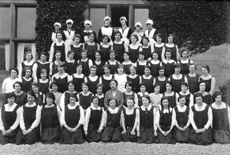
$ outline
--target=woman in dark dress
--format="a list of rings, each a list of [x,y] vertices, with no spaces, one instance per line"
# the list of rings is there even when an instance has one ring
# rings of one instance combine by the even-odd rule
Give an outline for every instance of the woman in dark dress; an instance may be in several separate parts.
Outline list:
[[[168,81],[167,81],[165,85],[165,89],[167,90],[163,93],[163,97],[164,96],[168,97],[169,104],[169,108],[170,107],[172,108],[176,106],[178,99],[179,96],[178,93],[177,93],[173,91],[172,90],[172,82]]]
[[[94,60],[93,65],[97,67],[96,74],[96,75],[100,77],[104,74],[103,67],[105,64],[105,62],[101,60],[101,52],[100,51],[96,51],[95,54],[95,62]]]
[[[148,93],[152,93],[154,91],[153,84],[153,78],[151,74],[150,75],[151,70],[149,66],[145,66],[144,72],[145,74],[141,76],[141,81],[145,83],[146,85],[146,90]]]
[[[61,121],[62,129],[61,133],[60,142],[62,144],[79,144],[84,143],[83,134],[84,115],[84,111],[77,101],[77,100],[76,96],[71,94],[69,97],[69,104],[62,110],[61,115]]]
[[[87,58],[91,59],[93,62],[95,59],[95,51],[100,50],[100,47],[98,43],[94,42],[94,38],[97,36],[94,36],[94,33],[90,33],[89,36],[89,41],[87,42],[85,42],[84,46],[84,50],[87,50]]]
[[[110,82],[113,78],[114,80],[114,74],[113,76],[110,72],[110,66],[106,64],[106,66],[105,64],[103,68],[104,72],[104,75],[102,75],[100,80],[103,85],[103,92],[105,95],[107,91],[110,90]]]
[[[20,129],[17,134],[16,140],[16,144],[18,145],[23,144],[33,144],[38,141],[40,140],[40,128],[39,124],[40,124],[41,113],[41,109],[40,105],[36,104],[34,101],[34,99],[35,97],[33,92],[29,91],[27,94],[27,103],[21,107],[20,124]]]
[[[32,90],[31,84],[35,81],[34,80],[32,76],[31,78],[32,72],[33,71],[29,68],[26,68],[25,71],[25,75],[26,76],[22,77],[22,91],[27,92]]]
[[[60,122],[61,111],[58,106],[55,105],[54,100],[55,102],[55,97],[53,93],[49,92],[46,95],[46,100],[45,98],[46,104],[42,106],[41,113],[41,142],[47,144],[51,144],[59,142],[60,138],[61,129]]]
[[[76,73],[72,75],[72,80],[75,87],[75,91],[77,92],[81,92],[82,90],[82,88],[78,86],[82,86],[81,85],[84,81],[85,77],[83,73],[82,75],[82,64],[80,63],[78,63],[76,69]]]
[[[91,59],[87,58],[88,51],[84,50],[82,50],[81,57],[82,58],[78,61],[79,65],[80,63],[82,67],[82,73],[85,75],[83,76],[88,76],[89,74],[89,69],[92,65],[93,64]]]
[[[9,93],[7,97],[7,102],[6,104],[2,106],[0,113],[0,131],[1,129],[0,136],[0,144],[15,143],[16,141],[16,137],[19,127],[19,121],[21,109],[19,107],[15,102],[15,97],[14,93]]]
[[[168,80],[169,79],[164,76],[165,70],[164,66],[160,66],[159,71],[159,76],[154,78],[154,85],[158,84],[159,86],[160,84],[160,93],[163,94],[166,90],[165,85]]]
[[[50,72],[50,64],[47,60],[47,53],[45,52],[41,52],[40,56],[40,60],[37,61],[37,70],[36,68],[37,73],[36,71],[37,79],[40,79],[41,77],[41,72],[44,68],[47,72],[46,78],[49,78]]]
[[[25,92],[21,91],[22,85],[22,83],[17,81],[17,82],[14,83],[13,88],[15,89],[14,93],[15,97],[15,103],[20,106],[25,105],[27,101],[27,94]]]
[[[71,76],[72,75],[75,73],[76,73],[76,71],[77,61],[75,61],[74,56],[74,52],[75,51],[72,50],[68,51],[67,58],[67,60],[65,62],[65,72],[69,75]]]
[[[125,42],[121,40],[122,36],[121,32],[119,31],[117,31],[113,34],[115,35],[115,39],[113,43],[113,50],[114,50],[116,54],[115,53],[116,57],[115,55],[116,60],[120,62],[121,64],[123,61],[123,55],[126,50],[127,46],[126,48]]]
[[[93,94],[89,91],[89,84],[87,82],[83,82],[81,86],[82,88],[82,93],[81,91],[78,95],[77,93],[78,102],[79,100],[79,104],[83,109],[85,113],[87,111],[85,110],[89,107],[90,107],[92,96],[93,98]]]
[[[108,36],[107,35],[103,35],[102,38],[100,45],[101,60],[105,62],[107,62],[109,59],[109,52],[112,48],[112,45],[110,44],[110,40]]]
[[[136,34],[132,34],[131,37],[131,43],[128,47],[128,51],[130,56],[130,60],[134,63],[137,61],[139,52],[142,51],[142,47],[141,46],[138,42],[138,36]]]
[[[96,75],[97,67],[93,65],[90,67],[90,73],[88,77],[85,77],[85,83],[86,81],[89,85],[89,90],[92,94],[96,94],[97,84],[98,84],[100,79],[99,76]]]
[[[81,53],[83,48],[83,44],[81,42],[81,35],[77,34],[76,34],[74,38],[73,44],[71,45],[70,46],[70,50],[74,51],[74,58],[75,62],[76,62],[81,59]]]
[[[199,76],[200,75],[196,74],[195,70],[196,72],[196,65],[194,64],[190,64],[189,67],[189,72],[186,76],[188,81],[189,91],[189,92],[193,94],[198,91],[199,91]]]
[[[165,75],[167,78],[171,76],[174,72],[174,66],[176,63],[176,61],[171,59],[172,51],[169,49],[165,51],[165,55],[166,59],[163,59],[161,63],[161,66],[164,66],[165,70]]]

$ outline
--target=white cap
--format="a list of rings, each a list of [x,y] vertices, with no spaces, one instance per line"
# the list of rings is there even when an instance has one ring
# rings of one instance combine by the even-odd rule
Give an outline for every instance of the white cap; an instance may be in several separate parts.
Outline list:
[[[89,24],[91,26],[92,26],[92,22],[89,20],[85,20],[84,25]]]
[[[66,24],[70,23],[73,24],[73,20],[72,19],[68,19],[66,22]]]
[[[106,19],[107,20],[111,21],[111,18],[108,16],[106,16],[103,21],[103,23]]]
[[[138,21],[135,25],[135,27],[140,26],[142,29],[142,24],[139,22]]]
[[[55,27],[56,25],[59,26],[61,29],[61,24],[59,22],[55,22],[54,25]]]
[[[150,24],[153,25],[153,20],[149,19],[146,21],[146,24]]]
[[[127,18],[125,16],[121,16],[123,17],[120,17],[120,21],[123,20],[125,20],[127,23]]]

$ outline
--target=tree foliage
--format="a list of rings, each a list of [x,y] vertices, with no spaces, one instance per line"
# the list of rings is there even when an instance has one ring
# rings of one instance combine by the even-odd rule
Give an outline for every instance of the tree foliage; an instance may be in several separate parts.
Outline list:
[[[84,16],[84,12],[87,7],[88,3],[88,1],[87,0],[81,1],[74,0],[70,1],[64,0],[49,1],[43,0],[36,0],[37,4],[36,10],[37,16],[35,31],[36,31],[36,36],[35,40],[36,46],[36,51],[39,53],[43,51],[47,52],[50,48],[51,42],[52,44],[51,38],[51,34],[54,30],[53,24],[56,22],[60,22],[62,26],[62,30],[66,28],[66,24],[65,23],[67,19],[71,19],[74,21],[73,28],[77,33],[84,28],[83,27],[83,22],[85,18]]]

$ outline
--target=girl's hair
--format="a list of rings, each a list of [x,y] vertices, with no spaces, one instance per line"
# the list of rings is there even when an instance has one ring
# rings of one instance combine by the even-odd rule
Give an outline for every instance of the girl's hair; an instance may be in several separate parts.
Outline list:
[[[86,53],[87,55],[87,50],[83,49],[81,53]]]
[[[73,85],[75,88],[74,82],[72,80],[68,82],[67,85],[68,87],[70,84],[74,84]]]
[[[165,67],[164,66],[160,66],[159,68],[159,72],[161,70],[165,70]]]
[[[118,106],[118,102],[116,98],[115,97],[111,97],[110,99],[109,97],[108,103],[109,103],[113,100],[115,100],[116,106]]]
[[[177,64],[174,64],[173,68],[175,69],[176,68],[180,68],[181,70],[181,66],[180,63],[175,63]]]
[[[198,85],[199,87],[200,85],[200,84],[204,83],[205,85],[206,87],[206,85],[205,81],[200,81]]]
[[[144,52],[142,51],[141,50],[138,54],[138,55],[142,55],[145,56]]]
[[[77,103],[78,102],[78,98],[77,98],[76,94],[70,94],[69,97],[69,101],[70,103],[70,99],[71,97],[76,99]]]
[[[52,92],[48,92],[45,94],[46,98],[48,97],[53,99],[53,104],[55,100],[55,96]],[[46,103],[46,100],[45,101]]]
[[[82,88],[84,85],[88,87],[89,89],[89,83],[87,82],[83,82],[81,85]]]
[[[35,95],[34,92],[30,91],[27,92],[27,97],[29,95],[34,97],[35,99]]]
[[[215,98],[220,95],[221,97],[222,95],[223,94],[219,91],[215,91],[212,97],[214,102],[215,100]]]
[[[17,81],[13,84],[13,88],[15,88],[15,84],[21,85],[20,86],[22,90],[22,82],[18,81]]]
[[[61,33],[62,39],[64,35],[63,34],[61,31],[57,31],[59,32],[56,32],[56,38],[59,33],[60,35]]]
[[[188,67],[193,66],[195,66],[195,71],[197,69],[196,65],[192,63],[188,65],[190,66]]]
[[[152,54],[153,56],[153,54],[157,54],[159,58],[159,56],[158,53],[154,51]]]
[[[173,37],[174,38],[173,34],[169,33],[171,34],[168,34],[168,37]]]
[[[140,85],[140,87],[143,86],[146,88],[147,86],[145,82],[141,82],[143,83],[140,83],[139,87]]]
[[[107,68],[110,70],[110,65],[106,64],[103,66],[103,71],[106,67]]]
[[[178,103],[180,99],[185,98],[186,101],[186,96],[182,95],[179,95],[178,99]]]
[[[162,36],[162,34],[161,33],[157,33],[155,37],[155,39],[158,37],[162,39],[163,39]]]
[[[117,30],[114,34],[115,37],[116,34],[120,34],[121,38],[122,36],[121,32]]]
[[[166,85],[169,84],[172,88],[173,86],[171,81],[167,81],[165,84],[165,91],[166,89]]]
[[[61,54],[61,51],[60,50],[56,50],[55,56],[57,53]]]
[[[95,52],[95,56],[97,52],[101,57],[101,54],[102,56],[101,51],[97,50]]]
[[[92,32],[90,32],[88,36],[94,35],[92,36],[95,37],[94,33]]]
[[[164,100],[167,100],[169,104],[169,97],[167,96],[163,96],[161,99],[161,110],[163,111],[164,108],[162,103],[163,103]],[[170,107],[168,104],[168,109],[169,111]]]
[[[12,70],[17,72],[18,75],[18,69],[13,67],[14,68],[10,68],[9,71],[9,73],[10,75]]]
[[[149,100],[150,102],[150,98],[149,95],[144,95],[140,98],[145,98]]]
[[[46,69],[42,69],[40,74],[47,74],[47,70]]]
[[[101,42],[103,42],[103,39],[106,38],[108,39],[108,44],[110,42],[110,38],[106,35],[102,35]]]
[[[29,54],[31,54],[31,61],[33,59],[33,55],[31,51],[32,50],[28,50],[24,55],[24,56],[26,60],[26,55]]]
[[[125,84],[125,89],[127,85],[131,86],[133,89],[133,83],[131,81],[127,81]]]
[[[58,87],[57,81],[56,83],[55,81],[50,84],[50,88],[51,90],[53,85],[54,85]]]
[[[136,70],[136,66],[132,65],[128,68],[131,69],[132,68]]]
[[[79,66],[82,66],[82,63],[77,63],[76,68]]]
[[[111,78],[110,83],[113,82],[115,82],[117,87],[118,83],[117,80],[113,79],[112,79]]]
[[[203,65],[202,68],[205,68],[208,72],[209,74],[210,70],[210,69],[208,65]]]
[[[96,69],[97,71],[97,67],[94,65],[92,65],[92,67],[91,65],[89,69],[91,70],[92,69]]]
[[[142,43],[143,45],[143,40],[146,39],[149,43],[149,38],[145,36],[142,38],[141,44]]]
[[[91,98],[91,102],[93,102],[94,99],[98,99],[99,102],[99,97],[96,95],[95,95]]]
[[[201,97],[202,99],[202,101],[204,101],[204,97],[203,97],[202,93],[198,93],[200,92],[196,93],[195,92],[194,97],[195,101],[197,97]]]
[[[73,50],[69,50],[67,54],[68,57],[69,55],[70,54],[74,53],[74,51]]]
[[[131,37],[135,37],[137,41],[139,40],[138,36],[136,36],[138,35],[133,33],[131,36]]]
[[[38,83],[36,82],[34,82],[30,85],[33,86],[39,87]]]
[[[166,55],[167,52],[172,54],[172,49],[168,49],[168,47],[165,52]]]
[[[110,49],[109,54],[114,53],[114,54],[117,53],[113,50],[111,50]]]
[[[162,86],[158,83],[157,82],[154,86],[154,89],[159,86],[160,87]]]
[[[123,55],[126,54],[129,56],[130,56],[129,52],[125,51],[123,54]]]
[[[118,64],[116,70],[121,67],[124,68],[123,64]]]
[[[12,93],[9,93],[6,98],[8,99],[14,97],[15,99],[15,95],[12,91]]]
[[[76,37],[80,39],[81,42],[81,35],[80,34],[76,34],[74,37],[75,40]]]
[[[47,57],[47,52],[44,52],[44,51],[40,53],[40,57],[43,55]]]
[[[134,104],[134,98],[132,96],[128,96],[126,99],[126,103],[128,100],[132,100]]]
[[[145,64],[144,69],[148,68],[147,69],[151,70],[150,66],[146,65]]]
[[[100,87],[102,87],[103,90],[103,84],[102,83],[98,83],[97,85],[97,89]]]
[[[182,85],[188,87],[188,83],[186,82],[181,82],[181,87]]]

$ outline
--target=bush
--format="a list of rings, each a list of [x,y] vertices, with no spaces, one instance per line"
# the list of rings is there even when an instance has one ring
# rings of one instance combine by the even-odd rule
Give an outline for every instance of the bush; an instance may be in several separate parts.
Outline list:
[[[230,105],[230,79],[225,83],[227,84],[223,84],[225,85],[219,87],[220,90],[222,94],[222,100],[229,105]]]
[[[72,19],[74,22],[73,28],[78,34],[83,28],[83,22],[85,18],[84,16],[84,12],[87,7],[88,3],[88,1],[87,0],[83,1],[71,0],[73,1],[61,0],[52,1],[40,0],[36,0],[37,2],[37,7],[36,9],[37,17],[35,30],[37,35],[36,36],[35,40],[37,53],[39,53],[43,51],[48,52],[52,43],[51,36],[51,34],[54,30],[53,24],[56,22],[60,22],[62,26],[62,30],[66,28],[66,24],[65,23],[67,19]]]

